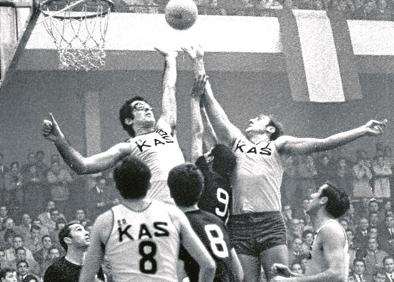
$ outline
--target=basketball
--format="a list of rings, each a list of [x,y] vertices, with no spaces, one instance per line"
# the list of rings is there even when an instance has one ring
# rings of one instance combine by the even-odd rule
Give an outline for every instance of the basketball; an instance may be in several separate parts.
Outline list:
[[[165,18],[168,24],[173,28],[179,30],[184,30],[190,28],[195,22],[197,18],[198,12],[196,4],[191,0],[170,0],[166,6],[165,11]]]

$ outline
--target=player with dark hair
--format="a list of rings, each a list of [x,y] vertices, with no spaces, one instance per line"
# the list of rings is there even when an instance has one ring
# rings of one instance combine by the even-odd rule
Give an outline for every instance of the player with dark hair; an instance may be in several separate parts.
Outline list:
[[[345,192],[329,183],[324,183],[319,190],[311,195],[311,200],[307,212],[311,218],[313,227],[316,232],[316,236],[313,243],[311,253],[311,258],[308,262],[306,268],[305,276],[300,277],[299,274],[291,272],[287,266],[279,264],[274,264],[272,271],[280,276],[273,277],[272,282],[283,282],[287,281],[300,282],[314,282],[333,281],[346,282],[348,278],[349,264],[348,243],[345,231],[337,219],[343,215],[349,209],[350,203],[349,199]],[[283,277],[285,276],[293,276],[291,277]]]
[[[46,271],[43,278],[44,282],[74,282],[78,281],[82,267],[85,253],[90,243],[90,238],[89,233],[80,223],[71,222],[59,231],[59,242],[66,252],[65,256],[60,258],[50,265]],[[105,280],[101,269],[97,276],[95,281]]]
[[[245,281],[260,281],[261,269],[262,265],[269,281],[272,276],[270,270],[274,262],[288,265],[288,252],[286,244],[286,229],[281,213],[281,197],[280,190],[284,169],[282,162],[283,155],[292,154],[305,154],[332,149],[355,140],[363,136],[377,136],[382,134],[387,120],[381,121],[372,120],[357,128],[330,136],[326,138],[301,138],[285,135],[280,124],[273,116],[261,114],[251,119],[244,133],[232,124],[213,94],[209,81],[205,85],[205,92],[202,98],[202,102],[218,138],[218,142],[231,147],[236,156],[237,164],[232,182],[233,196],[233,203],[228,227],[232,242],[239,255],[245,274]],[[192,58],[195,77],[204,76],[205,72],[203,57],[204,53],[201,47],[183,48]]]
[[[177,266],[180,244],[186,249],[198,263],[200,270],[200,282],[212,281],[214,276],[215,264],[207,251],[197,236],[193,231],[185,215],[176,206],[149,199],[146,196],[150,186],[151,173],[147,165],[138,159],[130,156],[123,160],[114,170],[114,179],[118,190],[123,198],[123,202],[98,217],[92,229],[91,236],[91,244],[86,256],[86,260],[82,272],[80,282],[90,282],[99,268],[105,255],[111,266],[111,271],[114,281],[177,281]]]
[[[148,193],[149,198],[171,202],[168,189],[166,182],[169,170],[173,167],[184,162],[184,158],[176,138],[176,103],[175,86],[177,77],[176,62],[177,52],[168,52],[157,49],[165,58],[165,68],[163,79],[162,112],[157,122],[153,113],[152,108],[142,97],[137,96],[126,101],[120,109],[119,116],[122,126],[131,137],[128,141],[119,143],[104,152],[87,157],[84,157],[69,144],[52,114],[50,114],[50,120],[44,120],[43,124],[42,133],[45,137],[53,142],[67,164],[75,171],[80,174],[86,174],[100,172],[114,166],[120,160],[126,156],[132,155],[141,159],[147,164],[152,172],[152,185]]]
[[[214,215],[198,208],[197,203],[198,203],[203,189],[204,181],[203,175],[196,165],[190,163],[186,163],[175,167],[169,172],[168,183],[171,195],[175,202],[188,218],[194,230],[200,238],[207,249],[216,262],[216,267],[215,281],[243,281],[243,271],[234,248],[231,247],[228,234],[224,223]],[[191,256],[187,250],[181,248],[180,257],[184,264],[185,270],[191,282],[201,279],[199,276],[199,267],[195,259]]]
[[[215,134],[206,115],[206,113],[200,102],[201,93],[205,93],[206,76],[200,76],[195,79],[191,94],[191,128],[192,132],[191,153],[191,161],[196,164],[204,175],[204,188],[200,199],[198,205],[201,209],[216,215],[225,223],[227,222],[232,201],[231,177],[234,171],[236,164],[236,159],[234,154],[230,148],[222,144],[217,144]],[[203,146],[207,148],[211,148],[207,153],[203,154]]]

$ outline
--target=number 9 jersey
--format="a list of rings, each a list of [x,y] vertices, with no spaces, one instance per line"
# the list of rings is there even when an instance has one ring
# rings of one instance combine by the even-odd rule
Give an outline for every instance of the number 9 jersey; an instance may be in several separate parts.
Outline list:
[[[214,215],[202,210],[194,210],[185,212],[186,217],[188,218],[193,229],[200,239],[216,263],[215,282],[231,282],[236,281],[232,268],[231,246],[230,243],[229,236],[223,222]],[[185,270],[191,282],[198,281],[199,268],[198,264],[183,247],[181,247],[180,258],[184,263]]]
[[[114,281],[120,282],[137,281],[177,281],[177,263],[179,251],[180,239],[180,234],[178,228],[174,225],[170,216],[169,209],[176,209],[175,206],[153,200],[151,203],[144,211],[135,211],[130,209],[122,204],[115,206],[111,209],[113,214],[113,225],[111,233],[105,245],[105,254],[111,265]]]

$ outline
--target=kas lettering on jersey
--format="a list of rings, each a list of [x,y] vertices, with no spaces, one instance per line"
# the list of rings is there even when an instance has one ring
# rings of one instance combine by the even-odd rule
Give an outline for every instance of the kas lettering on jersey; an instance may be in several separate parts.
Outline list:
[[[131,240],[153,239],[155,237],[169,237],[169,232],[167,228],[169,223],[165,222],[159,222],[161,221],[153,222],[150,227],[143,223],[136,227],[138,231],[137,237],[133,237],[129,232],[129,229],[132,228],[132,225],[127,223],[126,219],[122,219],[117,221],[118,226],[118,230],[119,242],[123,242],[125,237]]]
[[[136,137],[132,139],[131,139],[137,147],[140,152],[144,152],[146,150],[153,147],[162,146],[168,144],[172,144],[175,142],[174,141],[171,135],[170,135],[166,132],[160,129],[158,129],[154,131],[161,137],[160,139],[156,138],[150,139],[146,139],[145,140],[144,135]]]
[[[267,143],[266,146],[262,147],[259,147],[255,145],[254,146],[250,144],[246,144],[243,140],[239,139],[236,143],[234,147],[234,152],[236,153],[238,152],[248,154],[255,154],[271,156],[271,148],[269,148],[270,142]]]

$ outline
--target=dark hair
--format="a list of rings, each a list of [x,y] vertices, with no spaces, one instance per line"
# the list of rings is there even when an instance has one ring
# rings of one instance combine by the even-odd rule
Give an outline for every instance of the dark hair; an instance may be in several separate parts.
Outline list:
[[[272,126],[275,128],[275,132],[270,135],[270,140],[275,140],[282,135],[283,135],[284,131],[283,125],[277,120],[275,116],[270,114],[270,115],[267,116],[271,119],[270,120],[267,126]]]
[[[39,282],[38,278],[33,275],[30,274],[26,276],[22,281],[23,282],[30,282],[32,280],[36,281],[34,282]]]
[[[394,256],[390,255],[388,255],[384,257],[382,261],[383,265],[384,265],[384,264],[387,259],[391,259],[394,260]]]
[[[135,157],[129,156],[121,161],[114,170],[113,176],[115,181],[117,190],[118,190],[123,198],[128,199],[133,199],[145,197],[150,186],[151,172],[148,166],[143,162]]]
[[[186,163],[177,166],[172,169],[169,173],[168,180],[167,182],[170,189],[170,193],[176,204],[180,206],[191,206],[195,204],[199,201],[204,185],[204,178],[202,173],[196,165],[190,163]]]
[[[136,96],[132,98],[127,100],[126,100],[119,110],[119,117],[121,124],[123,128],[131,137],[135,137],[135,132],[132,125],[129,125],[125,123],[125,119],[128,118],[134,119],[133,110],[130,105],[135,101],[145,101],[145,99],[139,96]]]
[[[15,255],[18,251],[19,250],[23,250],[26,254],[26,250],[22,247],[19,247],[15,249]]]
[[[50,238],[52,240],[51,236],[50,236],[46,234],[47,235],[43,235],[41,238],[41,242],[43,242],[45,238]]]
[[[348,195],[342,190],[335,187],[332,183],[328,182],[327,182],[321,186],[325,186],[321,193],[320,198],[322,197],[326,197],[328,198],[327,203],[325,207],[327,212],[332,216],[335,218],[338,218],[345,214],[348,209],[349,209],[350,203]]]
[[[8,241],[6,240],[10,237],[14,238],[17,234],[14,230],[10,229],[9,229],[5,231],[4,236],[4,241]]]
[[[55,223],[55,230],[58,230],[59,228],[59,224],[63,223],[66,224],[67,224],[66,220],[65,219],[61,217],[61,218],[58,219]]]
[[[360,258],[358,258],[356,257],[353,261],[353,266],[355,266],[356,262],[362,262],[364,265],[365,267],[365,263],[364,259]]]
[[[61,229],[58,235],[59,241],[59,242],[66,252],[68,249],[68,247],[64,240],[67,237],[71,238],[71,226],[79,223],[72,221],[74,222],[67,223],[66,226]]]
[[[18,266],[22,263],[24,263],[28,266],[26,267],[29,267],[29,263],[25,260],[21,260],[17,262],[17,266]]]
[[[40,232],[41,228],[41,227],[37,225],[33,224],[30,229],[30,231],[37,230],[39,230]]]
[[[1,268],[0,271],[0,278],[5,278],[7,274],[7,273],[11,273],[16,272],[14,269],[7,267],[3,267],[5,268]]]
[[[302,233],[302,238],[307,238],[305,237],[309,234],[312,234],[313,236],[313,232],[312,231],[307,229],[308,230],[304,230]]]
[[[212,169],[219,174],[229,180],[236,166],[236,158],[234,154],[230,148],[225,145],[221,144],[217,144],[212,150],[211,154],[212,154],[213,158]]]

